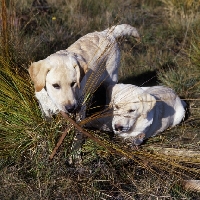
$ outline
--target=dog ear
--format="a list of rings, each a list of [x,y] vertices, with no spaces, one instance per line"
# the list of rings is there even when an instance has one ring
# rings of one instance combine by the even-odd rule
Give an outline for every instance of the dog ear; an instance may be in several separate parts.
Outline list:
[[[147,113],[155,106],[156,102],[156,101],[155,97],[150,94],[146,92],[143,93],[139,96],[138,97],[141,103],[141,111],[140,111],[145,118],[147,117]]]
[[[49,65],[47,65],[45,60],[41,60],[41,61],[31,63],[31,65],[28,70],[32,81],[33,81],[35,90],[37,92],[41,91],[45,86],[45,84],[46,76],[48,72],[50,69]]]
[[[81,80],[85,74],[86,74],[88,70],[88,66],[86,62],[83,57],[77,54],[74,54],[76,59],[78,62],[80,69],[80,73],[81,71],[80,76],[81,74]]]
[[[75,71],[76,69],[77,79],[77,84],[80,89],[80,86],[81,74],[79,65],[75,64],[77,65],[74,65]]]
[[[114,103],[110,101],[112,101],[113,94],[112,96],[114,88],[115,85],[113,84],[114,85],[109,85],[106,89],[106,103],[107,105],[111,103]]]
[[[80,89],[80,83],[83,78],[88,70],[88,67],[86,62],[85,61],[80,55],[74,54],[75,57],[77,62],[79,63],[74,63],[74,67],[77,73],[77,80],[78,86]]]
[[[77,57],[80,67],[81,68],[83,73],[84,73],[85,75],[88,70],[88,65],[87,64],[82,58],[78,57]]]

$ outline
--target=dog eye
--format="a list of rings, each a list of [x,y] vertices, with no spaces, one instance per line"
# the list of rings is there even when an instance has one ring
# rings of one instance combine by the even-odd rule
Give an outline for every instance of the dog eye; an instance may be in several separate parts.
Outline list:
[[[52,84],[52,86],[56,89],[60,89],[60,85],[58,84]]]
[[[73,87],[74,86],[76,82],[74,82],[76,81],[72,82],[70,86]]]
[[[135,110],[133,109],[128,110],[129,113],[135,112]]]

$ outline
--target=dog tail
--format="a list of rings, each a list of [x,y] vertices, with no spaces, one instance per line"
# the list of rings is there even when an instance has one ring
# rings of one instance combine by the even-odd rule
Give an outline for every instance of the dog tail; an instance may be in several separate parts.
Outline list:
[[[136,28],[132,27],[131,25],[125,24],[120,24],[122,25],[117,25],[113,26],[105,31],[109,32],[107,33],[113,35],[113,37],[117,38],[115,39],[125,36],[132,36],[136,38],[136,40],[140,40],[140,36]]]

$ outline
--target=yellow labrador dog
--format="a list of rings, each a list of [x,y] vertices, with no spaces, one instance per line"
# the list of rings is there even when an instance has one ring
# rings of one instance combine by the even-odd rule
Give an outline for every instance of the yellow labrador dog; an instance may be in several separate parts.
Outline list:
[[[171,89],[167,87],[162,86],[144,87],[138,87],[134,85],[128,84],[116,84],[112,86],[109,86],[107,90],[110,101],[110,106],[112,109],[112,116],[104,118],[99,119],[91,122],[88,126],[98,128],[103,130],[114,131],[114,133],[126,139],[130,140],[135,145],[140,145],[144,140],[161,132],[180,123],[185,115],[185,111],[186,103],[179,98],[175,92]]]
[[[179,98],[175,92],[171,89],[167,87],[162,86],[144,87],[138,87],[134,85],[126,84],[117,84],[109,88],[109,92],[111,101],[111,105],[113,106],[113,111],[112,126],[114,133],[126,139],[131,139],[136,146],[142,143],[144,139],[148,138],[166,130],[167,128],[175,126],[181,122],[185,115],[185,111],[186,103]]]
[[[77,105],[78,99],[84,92],[84,88],[92,72],[96,72],[96,76],[94,76],[90,82],[92,86],[99,86],[102,82],[105,87],[118,81],[118,69],[120,62],[120,50],[116,39],[125,36],[132,36],[139,39],[138,31],[133,27],[127,24],[120,24],[122,25],[117,25],[100,32],[96,32],[90,33],[82,37],[65,50],[59,51],[38,62],[33,62],[29,68],[29,74],[34,84],[36,96],[45,115],[49,117],[53,114],[55,114],[59,111],[63,111],[67,113],[73,112]],[[80,89],[80,83],[82,80],[84,76],[83,82]]]

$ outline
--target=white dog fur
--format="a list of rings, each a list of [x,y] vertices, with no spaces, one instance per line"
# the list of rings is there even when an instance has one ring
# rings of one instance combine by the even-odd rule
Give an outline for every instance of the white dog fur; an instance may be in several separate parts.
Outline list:
[[[167,87],[162,86],[146,87],[138,87],[134,85],[128,84],[116,84],[113,86],[108,87],[108,93],[110,101],[110,105],[113,109],[113,117],[102,118],[97,121],[92,122],[89,126],[97,127],[102,129],[113,130],[115,134],[119,135],[125,139],[131,140],[134,145],[140,145],[144,140],[161,132],[180,123],[185,115],[185,109],[186,103],[179,98],[175,92],[171,89]]]
[[[185,115],[185,102],[181,101],[179,97],[175,93],[172,89],[163,86],[145,87],[141,88],[133,85],[127,84],[116,84],[111,90],[111,103],[113,106],[113,113],[112,126],[114,133],[119,135],[124,138],[132,138],[134,144],[138,145],[142,143],[144,139],[148,138],[166,130],[167,128],[175,126],[181,122]]]
[[[103,69],[99,77],[94,77],[96,84],[92,83],[93,87],[102,83],[106,87],[117,82],[118,80],[118,69],[120,62],[120,51],[116,39],[123,36],[132,36],[139,39],[139,34],[135,28],[126,24],[121,24],[107,29],[101,32],[96,32],[90,33],[82,37],[65,50],[59,51],[38,62],[33,62],[29,68],[29,74],[34,84],[36,96],[45,115],[48,117],[60,111],[68,112],[68,113],[72,112],[77,105],[77,102],[80,96],[83,95],[85,86],[92,72],[97,72],[103,65]],[[80,84],[81,80],[83,82],[80,89]]]

